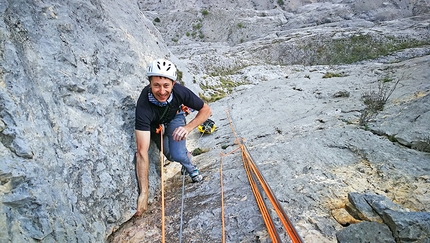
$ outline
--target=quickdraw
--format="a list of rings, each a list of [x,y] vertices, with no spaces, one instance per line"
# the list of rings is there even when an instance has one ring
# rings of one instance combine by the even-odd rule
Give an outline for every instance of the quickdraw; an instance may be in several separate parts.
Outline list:
[[[215,122],[213,120],[209,119],[207,119],[204,123],[198,126],[198,129],[200,133],[205,134],[210,134],[214,132],[216,128]]]

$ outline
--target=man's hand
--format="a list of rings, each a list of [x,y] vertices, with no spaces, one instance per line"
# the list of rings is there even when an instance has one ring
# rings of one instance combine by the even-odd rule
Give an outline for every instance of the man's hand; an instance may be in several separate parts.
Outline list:
[[[175,129],[172,135],[172,136],[175,141],[179,141],[185,139],[189,133],[187,129],[184,127],[179,127]]]
[[[147,195],[146,196],[144,192],[143,194],[139,195],[138,200],[137,210],[135,214],[135,216],[140,217],[147,209],[148,200]]]
[[[203,107],[199,110],[195,118],[185,125],[186,126],[176,128],[172,135],[172,136],[175,141],[180,141],[186,138],[187,136],[192,130],[205,121],[211,116],[212,112],[209,106],[205,103],[204,103]]]

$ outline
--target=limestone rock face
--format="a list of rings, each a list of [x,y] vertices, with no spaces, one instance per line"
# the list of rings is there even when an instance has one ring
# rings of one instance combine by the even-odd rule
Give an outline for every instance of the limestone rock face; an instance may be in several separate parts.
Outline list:
[[[134,107],[141,90],[147,85],[146,66],[153,58],[167,57],[177,64],[185,85],[201,95],[214,97],[226,94],[225,98],[210,103],[217,131],[204,136],[195,131],[188,136],[189,147],[209,151],[193,157],[206,179],[200,184],[192,184],[186,179],[183,240],[197,242],[219,242],[221,235],[220,214],[220,181],[224,186],[226,201],[226,233],[230,242],[271,242],[247,183],[235,142],[237,138],[231,130],[230,117],[239,136],[246,142],[255,161],[305,242],[336,242],[336,236],[348,243],[348,236],[372,229],[379,230],[387,243],[391,242],[390,231],[397,231],[396,240],[405,241],[425,239],[429,223],[416,221],[428,219],[430,200],[428,192],[430,164],[429,154],[430,34],[429,2],[421,0],[365,1],[334,0],[328,1],[224,1],[96,0],[92,1],[72,0],[20,1],[4,0],[0,5],[0,190],[0,242],[160,242],[160,172],[167,173],[166,203],[168,243],[177,241],[180,216],[182,179],[177,163],[166,163],[162,171],[155,145],[150,147],[150,207],[144,218],[133,218],[138,192],[135,170]],[[374,94],[382,80],[389,87],[401,80],[381,110],[364,117],[367,108],[362,95]],[[342,63],[355,51],[352,44],[362,47],[375,45],[373,49],[361,49],[364,54],[391,44],[404,46],[386,53]],[[376,193],[377,204],[366,204],[361,196]],[[223,182],[219,173],[221,157],[224,164]],[[287,242],[286,232],[280,237]]]
[[[102,242],[114,226],[127,219],[134,213],[137,190],[134,168],[134,106],[140,91],[147,83],[146,72],[147,63],[156,57],[169,57],[170,53],[160,37],[159,33],[138,9],[135,1],[1,1],[0,6],[1,19],[0,24],[0,121],[1,127],[0,142],[0,242],[30,242],[34,241],[55,242]]]
[[[334,66],[253,66],[266,81],[240,86],[231,95],[210,104],[217,129],[213,134],[205,135],[194,132],[189,136],[190,148],[201,148],[207,152],[194,157],[194,161],[199,167],[205,179],[201,184],[190,183],[186,180],[185,188],[182,239],[186,242],[219,242],[223,231],[230,242],[271,242],[247,179],[237,141],[244,142],[262,174],[270,186],[304,242],[360,242],[365,239],[371,242],[403,242],[418,241],[429,237],[428,220],[430,198],[428,192],[430,166],[428,153],[395,141],[395,137],[384,128],[394,126],[403,131],[410,127],[410,141],[426,141],[422,134],[427,134],[429,124],[415,118],[406,126],[396,112],[403,106],[405,114],[408,107],[420,107],[424,110],[420,116],[427,116],[430,111],[426,98],[430,91],[430,84],[425,77],[429,75],[428,65],[430,56],[426,55],[395,63],[383,64],[370,61],[362,64]],[[110,242],[141,241],[158,242],[161,238],[161,205],[158,201],[150,206],[150,213],[141,218],[131,220],[123,225],[109,238]],[[410,76],[415,78],[402,78],[400,87],[396,88],[382,112],[370,120],[368,126],[360,126],[359,121],[365,106],[361,98],[364,93],[377,89],[378,81],[391,71],[392,77]],[[166,238],[168,242],[176,241],[180,238],[182,177],[177,171],[168,179],[166,189]],[[289,237],[279,222],[275,220],[282,242],[289,242]],[[225,229],[221,224],[221,183],[223,187]],[[346,75],[341,77],[323,78],[328,72]],[[415,127],[420,127],[421,134],[415,133]],[[422,92],[426,93],[424,97],[413,95]],[[401,230],[397,235],[393,235],[394,230]],[[380,127],[376,132],[372,127]]]

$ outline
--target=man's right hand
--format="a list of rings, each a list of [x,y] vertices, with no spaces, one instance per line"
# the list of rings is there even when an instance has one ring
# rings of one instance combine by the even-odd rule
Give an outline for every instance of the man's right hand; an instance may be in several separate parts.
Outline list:
[[[147,211],[148,201],[148,199],[146,195],[139,195],[138,200],[137,210],[135,214],[135,216],[139,217],[143,215],[143,213]]]

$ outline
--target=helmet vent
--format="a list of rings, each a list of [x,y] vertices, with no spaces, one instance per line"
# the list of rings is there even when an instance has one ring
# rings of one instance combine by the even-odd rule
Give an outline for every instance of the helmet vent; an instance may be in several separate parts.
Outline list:
[[[176,72],[176,68],[174,64],[167,60],[156,60],[151,64],[149,65],[147,73],[148,77],[155,76],[160,76],[168,78],[174,81],[176,80],[177,76]]]

